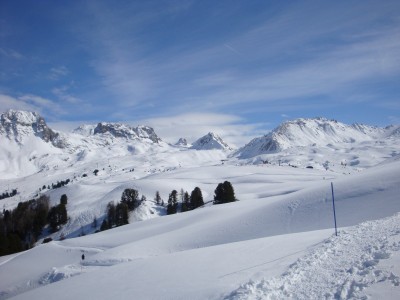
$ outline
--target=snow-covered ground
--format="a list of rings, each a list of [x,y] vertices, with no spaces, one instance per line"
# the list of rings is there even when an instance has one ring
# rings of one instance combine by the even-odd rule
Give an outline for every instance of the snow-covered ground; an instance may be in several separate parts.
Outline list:
[[[370,297],[375,298],[398,299],[400,295],[399,277],[400,217],[400,159],[394,158],[373,168],[350,175],[343,175],[328,171],[264,165],[260,166],[210,165],[177,168],[170,171],[147,175],[132,182],[144,193],[153,193],[156,185],[162,191],[180,188],[191,189],[199,185],[208,201],[211,197],[217,183],[226,180],[231,180],[240,202],[216,206],[210,205],[190,212],[150,219],[92,235],[44,244],[22,253],[0,258],[0,299],[14,298],[19,299],[82,299],[86,298],[105,299],[115,298],[122,299],[275,299],[289,298],[302,299],[344,299]],[[339,236],[334,236],[330,182],[334,182]],[[115,185],[107,200],[115,193],[116,198],[122,191],[120,174],[109,178],[108,188]],[[96,184],[89,183],[99,179],[93,176],[86,184],[88,195],[96,190]],[[86,185],[81,182],[74,185],[79,189]],[[81,253],[87,257],[81,263]],[[122,186],[130,185],[125,180]]]
[[[12,209],[21,201],[32,199],[41,194],[48,194],[53,205],[58,203],[62,194],[67,194],[69,222],[58,232],[51,235],[54,241],[17,254],[0,257],[0,299],[253,299],[400,299],[400,155],[399,139],[394,126],[382,129],[358,125],[349,126],[325,119],[296,121],[282,126],[275,133],[256,140],[237,152],[246,154],[241,158],[227,148],[214,147],[219,140],[209,133],[211,146],[198,151],[185,146],[169,145],[158,138],[152,129],[144,126],[134,128],[118,124],[84,126],[73,134],[57,135],[45,126],[44,120],[25,118],[30,113],[19,113],[24,121],[14,126],[6,119],[3,128],[10,136],[16,132],[17,142],[5,138],[0,149],[0,192],[18,189],[18,195],[1,200],[2,209]],[[135,188],[148,199],[130,216],[131,224],[95,234],[91,223],[96,217],[99,228],[109,202],[118,202],[125,188]],[[190,191],[200,186],[206,205],[193,211],[165,217],[165,208],[155,204],[153,200],[157,190],[165,202],[172,190]],[[231,182],[240,201],[216,206],[212,205],[215,187],[226,179]],[[331,187],[331,181],[334,186],[338,229],[338,236],[334,236]],[[71,181],[67,186],[48,190],[49,185],[67,179]],[[34,132],[27,122],[32,119],[45,129]],[[280,151],[261,152],[268,147],[282,147]],[[52,138],[52,144],[44,141],[40,136]],[[108,132],[94,136],[95,129]],[[60,241],[61,234],[68,239]],[[78,237],[83,231],[87,236]]]

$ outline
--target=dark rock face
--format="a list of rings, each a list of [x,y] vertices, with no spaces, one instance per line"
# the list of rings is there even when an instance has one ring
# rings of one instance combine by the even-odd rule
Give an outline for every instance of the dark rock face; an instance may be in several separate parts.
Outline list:
[[[114,123],[100,123],[94,128],[93,135],[103,134],[107,134],[108,133],[117,138],[136,139],[148,139],[155,143],[157,143],[162,140],[158,137],[153,128],[146,126],[139,126],[135,128],[129,126],[124,124]]]

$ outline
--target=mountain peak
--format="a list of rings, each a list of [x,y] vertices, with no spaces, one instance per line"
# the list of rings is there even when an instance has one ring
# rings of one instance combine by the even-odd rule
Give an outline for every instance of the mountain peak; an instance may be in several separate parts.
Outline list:
[[[188,146],[188,143],[186,139],[184,138],[179,138],[179,139],[175,144],[175,146],[179,146],[186,147]]]
[[[325,146],[329,144],[352,143],[357,142],[370,141],[376,138],[384,136],[386,129],[357,124],[353,125],[347,125],[334,120],[318,117],[320,118],[301,118],[285,122],[263,137],[255,138],[235,153],[241,158],[248,158],[256,156],[260,154],[275,153],[293,147],[304,147],[312,145]]]
[[[0,118],[0,134],[4,134],[7,138],[11,140],[15,140],[17,143],[21,144],[26,137],[33,135],[39,137],[46,142],[52,142],[54,146],[59,147],[58,140],[59,134],[54,132],[53,130],[48,127],[43,117],[41,117],[38,113],[34,112],[14,110],[9,110],[2,114]]]
[[[217,135],[211,132],[209,132],[209,133],[201,138],[194,142],[191,148],[191,149],[200,150],[209,150],[213,149],[228,150],[232,150],[232,148],[226,143]]]

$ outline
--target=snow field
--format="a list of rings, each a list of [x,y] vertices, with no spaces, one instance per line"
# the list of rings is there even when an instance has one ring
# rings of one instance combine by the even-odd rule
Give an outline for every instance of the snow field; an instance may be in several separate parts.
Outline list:
[[[382,293],[374,287],[389,286],[395,296],[399,295],[397,283],[399,272],[392,267],[398,263],[396,254],[399,244],[399,215],[384,220],[368,221],[389,216],[400,211],[399,192],[400,160],[392,161],[361,173],[334,179],[338,225],[342,227],[367,222],[354,228],[339,229],[339,237],[333,237],[333,222],[329,180],[323,178],[332,172],[266,166],[213,166],[194,168],[184,168],[148,176],[133,183],[147,193],[159,181],[169,190],[171,186],[197,183],[207,191],[212,184],[213,189],[228,174],[240,201],[235,203],[206,207],[185,213],[134,223],[96,234],[42,245],[16,256],[0,265],[0,276],[6,278],[8,273],[14,274],[5,281],[0,281],[1,300],[13,296],[17,299],[50,299],[56,296],[61,299],[84,298],[107,299],[113,298],[124,299],[176,299],[267,298],[269,294],[291,298],[320,298],[361,298],[366,294]],[[119,194],[127,184],[115,182],[111,194]],[[80,257],[82,249],[87,257],[80,270]],[[267,195],[269,187],[276,196]],[[292,184],[295,188],[292,193],[287,192]],[[47,253],[54,255],[54,260],[47,258]],[[311,286],[302,288],[304,280]],[[388,263],[388,267],[381,267],[383,261]],[[89,203],[96,203],[97,199],[93,198]],[[24,275],[19,275],[23,265]]]

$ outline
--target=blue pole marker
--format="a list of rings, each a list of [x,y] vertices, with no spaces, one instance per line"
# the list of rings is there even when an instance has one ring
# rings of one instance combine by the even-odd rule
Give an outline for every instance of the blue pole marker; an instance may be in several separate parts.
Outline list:
[[[335,234],[337,237],[337,228],[336,217],[335,206],[334,195],[333,182],[331,182],[332,199],[333,205],[334,220],[335,228]]]

